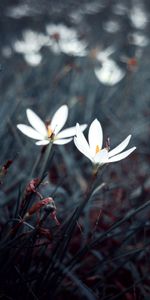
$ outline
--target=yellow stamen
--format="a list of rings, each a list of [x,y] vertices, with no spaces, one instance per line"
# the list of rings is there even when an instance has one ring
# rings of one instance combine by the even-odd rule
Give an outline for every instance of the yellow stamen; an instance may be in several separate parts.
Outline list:
[[[47,129],[48,133],[48,136],[50,139],[53,134],[53,131],[49,125]]]
[[[100,149],[99,145],[96,145],[96,151],[95,149],[96,154],[100,152],[101,149]]]

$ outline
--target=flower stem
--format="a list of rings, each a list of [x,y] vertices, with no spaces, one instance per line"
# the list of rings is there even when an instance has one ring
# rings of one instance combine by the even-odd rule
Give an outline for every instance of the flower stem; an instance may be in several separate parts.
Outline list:
[[[43,161],[39,175],[40,178],[42,178],[45,172],[46,166],[48,161],[52,146],[52,142],[50,142],[45,152],[44,158]]]
[[[37,157],[36,161],[35,162],[31,171],[30,178],[33,178],[35,174],[35,172],[37,168],[37,167],[39,164],[41,157],[41,152]]]

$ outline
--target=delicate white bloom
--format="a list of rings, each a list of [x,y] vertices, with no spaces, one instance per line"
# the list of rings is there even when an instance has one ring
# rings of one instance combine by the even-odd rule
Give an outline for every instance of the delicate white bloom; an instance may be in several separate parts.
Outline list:
[[[51,122],[46,126],[44,122],[40,119],[38,115],[34,113],[31,109],[27,109],[26,112],[28,120],[31,125],[31,126],[26,125],[22,124],[18,124],[17,127],[22,133],[31,138],[37,140],[36,145],[46,145],[50,143],[51,142],[55,144],[65,144],[71,141],[75,135],[76,133],[76,126],[72,127],[62,130],[62,129],[66,122],[68,117],[68,106],[66,105],[62,105],[55,113],[52,118]],[[83,130],[88,126],[85,124],[80,126],[82,131]]]
[[[87,49],[86,51],[87,45],[87,44],[82,38],[82,40],[78,38],[78,35],[75,29],[71,28],[68,27],[63,24],[57,24],[59,25],[53,24],[49,24],[46,26],[46,30],[49,36],[49,44],[53,52],[58,54],[62,52],[68,54],[66,55],[78,56],[82,56],[80,57],[87,55]]]
[[[123,151],[127,146],[130,140],[131,136],[131,134],[116,147],[112,150],[109,151],[109,144],[108,146],[107,144],[105,148],[102,148],[103,140],[103,133],[102,128],[100,123],[96,118],[91,124],[89,129],[88,138],[88,143],[84,136],[81,129],[79,124],[76,125],[76,137],[74,137],[74,142],[79,151],[91,160],[91,161],[94,165],[98,165],[100,166],[109,163],[119,161],[125,158],[130,154],[137,148],[133,147],[128,150],[124,151]]]
[[[112,86],[116,84],[120,81],[122,80],[125,75],[125,71],[120,68],[113,60],[109,59],[106,60],[102,62],[102,67],[96,67],[94,70],[96,76],[100,82],[106,85]]]

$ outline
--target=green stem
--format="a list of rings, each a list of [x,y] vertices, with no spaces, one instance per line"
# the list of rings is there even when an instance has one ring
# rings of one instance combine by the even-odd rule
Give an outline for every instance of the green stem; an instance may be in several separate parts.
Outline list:
[[[45,172],[46,166],[48,161],[52,146],[52,144],[54,143],[50,142],[45,152],[44,158],[43,161],[39,175],[40,178],[42,178]]]
[[[31,179],[34,178],[36,169],[37,169],[37,167],[39,164],[41,157],[41,152],[37,157],[36,161],[35,162],[31,171],[30,177]]]

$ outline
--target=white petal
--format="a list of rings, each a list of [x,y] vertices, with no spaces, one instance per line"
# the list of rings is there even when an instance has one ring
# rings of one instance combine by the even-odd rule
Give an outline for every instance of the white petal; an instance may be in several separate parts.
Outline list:
[[[31,109],[27,109],[26,111],[28,120],[33,127],[37,131],[42,135],[46,137],[47,135],[47,130],[45,125],[43,121],[39,118],[37,114],[34,113]]]
[[[92,154],[90,150],[90,147],[83,134],[79,124],[77,122],[76,129],[76,140],[78,145],[87,153],[88,157],[91,157],[92,159]]]
[[[89,130],[88,138],[91,152],[94,157],[96,153],[96,146],[98,145],[100,149],[102,148],[103,136],[102,128],[100,123],[96,118],[91,124]]]
[[[95,155],[94,160],[96,164],[102,165],[106,163],[108,163],[108,150],[106,149],[102,149],[100,152]]]
[[[91,156],[87,150],[88,149],[85,149],[81,143],[79,141],[77,137],[75,137],[74,140],[75,145],[79,151],[93,162],[94,162]]]
[[[71,127],[64,130],[59,133],[58,132],[57,138],[64,138],[74,136],[76,135],[76,126],[72,127]],[[86,129],[87,125],[85,123],[84,125],[80,125],[81,130],[84,131]]]
[[[49,144],[50,141],[46,140],[41,140],[43,141],[39,141],[34,144],[38,145],[45,145]]]
[[[127,138],[116,147],[112,150],[110,151],[109,152],[109,157],[111,157],[119,153],[124,150],[127,146],[131,138],[131,136],[130,134]]]
[[[61,145],[69,143],[72,139],[73,138],[69,138],[67,139],[62,139],[54,140],[54,142],[52,143],[60,145],[63,144]]]
[[[134,147],[130,148],[130,149],[123,152],[111,158],[109,158],[108,162],[114,162],[119,161],[125,158],[130,154],[137,148],[135,147]]]
[[[43,136],[31,127],[23,124],[18,124],[17,127],[22,133],[31,138],[38,140],[42,140],[43,138]]]
[[[67,105],[64,105],[62,106],[57,110],[52,118],[51,124],[50,125],[52,129],[52,131],[53,129],[56,136],[57,134],[63,127],[66,122],[66,121],[68,117],[68,109]]]

